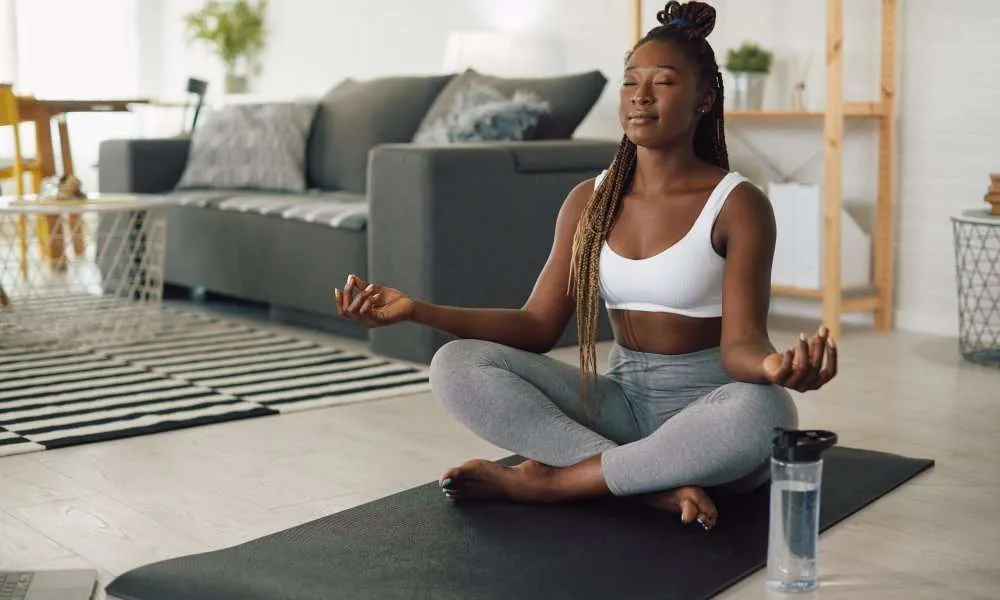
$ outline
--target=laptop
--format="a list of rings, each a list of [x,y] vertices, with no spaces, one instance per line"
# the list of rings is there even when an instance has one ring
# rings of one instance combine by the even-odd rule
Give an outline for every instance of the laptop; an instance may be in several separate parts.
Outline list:
[[[98,574],[94,569],[51,569],[49,570],[24,570],[18,571],[0,570],[0,600],[91,600],[96,589]]]

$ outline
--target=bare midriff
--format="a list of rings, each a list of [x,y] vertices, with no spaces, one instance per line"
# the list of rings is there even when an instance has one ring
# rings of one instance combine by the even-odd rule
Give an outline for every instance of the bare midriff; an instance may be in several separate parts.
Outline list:
[[[618,310],[610,310],[609,314],[616,342],[623,347],[641,352],[671,355],[694,352],[718,346],[721,338],[721,317],[694,317],[658,312]]]

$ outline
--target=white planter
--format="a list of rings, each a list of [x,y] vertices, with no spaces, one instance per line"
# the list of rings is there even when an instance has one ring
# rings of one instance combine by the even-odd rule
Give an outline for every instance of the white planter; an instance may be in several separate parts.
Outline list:
[[[225,82],[225,94],[242,94],[248,92],[248,78],[244,76],[232,75],[226,75]]]
[[[732,99],[732,109],[739,111],[757,111],[762,110],[764,93],[767,79],[767,73],[749,72],[732,72],[733,84],[730,90],[726,90],[726,95]]]

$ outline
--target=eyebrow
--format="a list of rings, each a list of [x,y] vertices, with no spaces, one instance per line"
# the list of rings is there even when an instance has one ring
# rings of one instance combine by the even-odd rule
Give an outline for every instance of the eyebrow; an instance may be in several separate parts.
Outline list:
[[[668,69],[678,71],[677,67],[667,64],[659,64],[655,66],[655,69]],[[632,66],[627,66],[624,71],[631,71],[640,69],[640,67]]]

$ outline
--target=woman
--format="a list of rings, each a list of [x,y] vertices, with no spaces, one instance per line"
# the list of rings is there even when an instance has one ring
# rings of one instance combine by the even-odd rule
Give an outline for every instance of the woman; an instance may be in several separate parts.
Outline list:
[[[766,326],[775,235],[774,217],[767,196],[728,166],[723,124],[723,85],[713,51],[706,39],[715,23],[715,10],[703,2],[672,2],[657,14],[659,22],[629,53],[621,82],[619,115],[625,136],[609,169],[572,189],[558,215],[551,253],[526,304],[521,309],[471,309],[434,305],[406,297],[401,291],[349,277],[344,290],[335,292],[339,313],[371,327],[408,320],[442,330],[460,338],[440,348],[431,362],[431,383],[437,399],[462,423],[489,442],[529,459],[513,468],[475,459],[443,473],[440,484],[453,499],[494,498],[550,504],[606,495],[635,498],[711,529],[719,515],[709,494],[747,490],[765,482],[774,427],[796,427],[798,414],[788,390],[816,390],[836,375],[837,351],[825,328],[781,352],[770,344]],[[594,345],[599,294],[603,299],[615,334],[606,375],[597,375]],[[582,364],[579,369],[547,356],[576,310]]]

